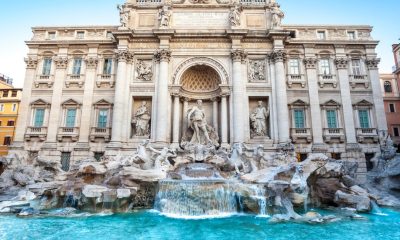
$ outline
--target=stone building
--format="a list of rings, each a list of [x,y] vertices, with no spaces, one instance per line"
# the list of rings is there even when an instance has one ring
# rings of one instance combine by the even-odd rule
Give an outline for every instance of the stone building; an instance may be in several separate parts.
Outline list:
[[[375,49],[379,42],[371,38],[372,26],[336,25],[281,25],[284,14],[275,0],[168,0],[129,0],[119,7],[121,26],[33,27],[33,38],[27,42],[29,50],[21,112],[14,144],[14,152],[59,158],[64,162],[74,161],[91,155],[97,158],[103,155],[131,154],[143,139],[150,139],[155,147],[169,146],[176,148],[189,140],[187,133],[189,128],[212,139],[217,146],[228,147],[234,143],[244,142],[249,146],[263,145],[266,152],[276,152],[282,144],[292,141],[300,159],[313,152],[322,152],[334,157],[358,162],[360,173],[367,171],[365,159],[380,151],[379,134],[386,135],[387,129],[378,70],[379,61]],[[197,103],[201,110],[195,114],[191,111]]]

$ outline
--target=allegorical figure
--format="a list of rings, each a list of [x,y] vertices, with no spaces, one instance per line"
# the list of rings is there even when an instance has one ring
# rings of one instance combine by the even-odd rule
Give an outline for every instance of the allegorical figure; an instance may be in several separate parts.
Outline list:
[[[121,26],[125,28],[126,27],[127,27],[130,17],[130,13],[128,9],[127,9],[125,5],[117,5],[117,7],[120,12],[120,20]]]
[[[235,5],[231,10],[230,15],[229,13],[229,18],[231,26],[240,26],[240,16],[242,9],[239,5]]]
[[[253,136],[268,136],[267,121],[267,120],[269,116],[269,108],[267,109],[263,106],[263,102],[262,101],[258,101],[258,105],[251,114],[250,117],[252,133]]]
[[[159,13],[160,27],[165,28],[170,26],[170,23],[171,11],[170,11],[168,6],[164,6],[163,8],[159,10]]]
[[[279,4],[275,3],[274,3],[271,8],[272,20],[272,28],[275,29],[280,27],[281,26],[281,22],[284,17],[285,16],[283,12],[280,8]]]
[[[210,140],[209,133],[207,129],[207,125],[206,116],[202,108],[202,100],[197,100],[197,105],[193,106],[189,111],[187,115],[188,122],[191,129],[192,128],[194,132],[190,143],[207,144],[213,142]]]
[[[147,102],[145,101],[143,101],[141,105],[137,110],[132,121],[135,127],[135,136],[147,136],[150,134],[149,129],[149,124],[151,117],[147,107]]]
[[[143,61],[139,61],[137,65],[137,71],[138,75],[137,78],[138,80],[147,81],[151,81],[153,76],[152,70],[151,66],[147,64]]]

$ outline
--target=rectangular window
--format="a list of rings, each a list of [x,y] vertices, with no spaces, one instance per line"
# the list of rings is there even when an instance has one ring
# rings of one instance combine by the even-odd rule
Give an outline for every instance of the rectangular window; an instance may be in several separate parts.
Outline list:
[[[84,31],[78,31],[76,35],[77,39],[84,39],[85,33]]]
[[[356,38],[356,33],[354,31],[351,31],[347,32],[347,33],[349,41],[350,40],[355,40]]]
[[[360,126],[360,128],[370,128],[369,115],[369,111],[367,110],[358,110]]]
[[[389,106],[389,112],[394,113],[395,111],[395,105],[392,103],[390,103]]]
[[[8,97],[9,91],[8,90],[4,90],[3,93],[3,97]]]
[[[79,75],[81,74],[82,58],[75,58],[73,64],[72,74],[75,75]]]
[[[4,104],[0,104],[0,112],[3,112],[4,110]]]
[[[17,104],[13,104],[12,107],[12,111],[15,112],[17,111]]]
[[[17,91],[12,91],[12,93],[11,97],[17,97]]]
[[[320,74],[327,75],[331,75],[330,63],[329,59],[321,59],[319,60]]]
[[[106,58],[105,60],[104,58],[103,74],[107,74],[108,75],[112,73],[112,64],[113,60],[110,58]]]
[[[327,110],[326,112],[327,122],[328,128],[338,128],[337,119],[337,111],[335,110]]]
[[[71,128],[75,127],[76,111],[76,109],[67,109],[66,116],[66,122],[65,126],[69,128]]]
[[[44,122],[44,117],[45,109],[39,108],[35,110],[34,121],[34,127],[42,127]]]
[[[70,152],[62,152],[61,155],[61,169],[64,171],[69,171],[70,166],[70,162],[71,154]]]
[[[300,73],[299,64],[299,59],[290,59],[289,62],[289,68],[290,74],[297,75],[301,74]]]
[[[56,37],[56,32],[48,32],[48,39],[51,40],[55,39]]]
[[[305,128],[305,127],[304,110],[300,109],[295,109],[294,112],[295,128]]]
[[[325,31],[317,31],[317,36],[318,40],[325,40],[326,39],[326,35]]]
[[[43,62],[42,75],[49,76],[51,72],[52,59],[50,58],[45,58]]]
[[[12,144],[11,143],[12,140],[10,136],[7,136],[5,137],[4,138],[3,146],[4,145],[8,146]]]
[[[113,38],[113,36],[112,32],[107,31],[106,36],[108,38]]]
[[[101,109],[100,108],[98,117],[97,126],[99,128],[105,128],[107,127],[108,115],[108,109]]]
[[[400,135],[399,128],[398,127],[394,127],[393,129],[393,133],[395,137],[399,137]]]
[[[15,121],[10,120],[10,121],[7,122],[7,126],[15,126]]]
[[[363,74],[362,73],[361,60],[359,59],[353,59],[352,61],[351,59],[352,69],[353,75],[359,76]]]

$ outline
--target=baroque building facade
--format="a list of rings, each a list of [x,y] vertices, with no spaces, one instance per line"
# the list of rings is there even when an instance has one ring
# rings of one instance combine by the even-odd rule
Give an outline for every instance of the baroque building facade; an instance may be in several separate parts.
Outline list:
[[[199,1],[167,0],[128,0],[119,8],[121,26],[57,27],[33,27],[33,39],[27,42],[29,53],[26,59],[26,74],[21,112],[13,147],[14,153],[58,159],[64,162],[76,161],[89,155],[97,158],[103,155],[132,154],[143,140],[149,139],[153,146],[178,148],[189,142],[210,142],[219,147],[228,148],[235,143],[245,143],[249,146],[261,146],[269,153],[274,153],[285,143],[292,142],[300,160],[310,153],[324,153],[334,158],[358,162],[360,180],[366,171],[366,159],[380,151],[379,137],[388,134],[378,72],[379,61],[375,49],[378,43],[371,36],[372,26],[281,25],[283,14],[275,0],[203,0]]]

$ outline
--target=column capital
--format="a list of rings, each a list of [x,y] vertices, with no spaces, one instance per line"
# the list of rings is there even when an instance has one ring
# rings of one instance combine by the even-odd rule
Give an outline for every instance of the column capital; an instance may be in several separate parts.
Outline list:
[[[85,58],[86,68],[90,69],[94,69],[97,68],[98,63],[99,59],[96,57],[88,57],[86,59]]]
[[[68,58],[66,57],[57,56],[53,58],[54,61],[56,65],[56,68],[61,69],[66,69],[68,64]]]
[[[24,60],[26,64],[26,68],[29,69],[36,69],[38,62],[38,58],[36,57],[26,57]]]
[[[235,62],[239,61],[243,63],[247,57],[247,53],[246,53],[241,49],[235,49],[231,51],[231,56],[233,61]]]
[[[219,97],[214,97],[210,99],[212,102],[218,102],[219,101]]]
[[[270,59],[275,63],[276,62],[285,62],[286,60],[286,55],[287,55],[286,51],[282,50],[277,50],[273,51],[270,55]]]
[[[126,49],[122,50],[117,50],[115,51],[116,57],[119,63],[120,62],[126,62],[133,58],[134,54]]]
[[[303,61],[306,68],[309,69],[315,69],[317,65],[318,60],[317,59],[313,57],[308,57],[310,58],[305,58]]]
[[[171,57],[171,51],[168,49],[159,49],[161,50],[157,50],[154,55],[156,60],[156,61],[163,62],[169,62]]]
[[[337,69],[347,69],[348,67],[348,62],[349,62],[348,58],[342,57],[341,58],[337,58],[334,60],[335,66],[336,64]]]
[[[378,68],[378,66],[380,62],[380,58],[368,58],[370,59],[366,59],[365,62],[366,64],[368,69],[371,70],[377,70]]]

